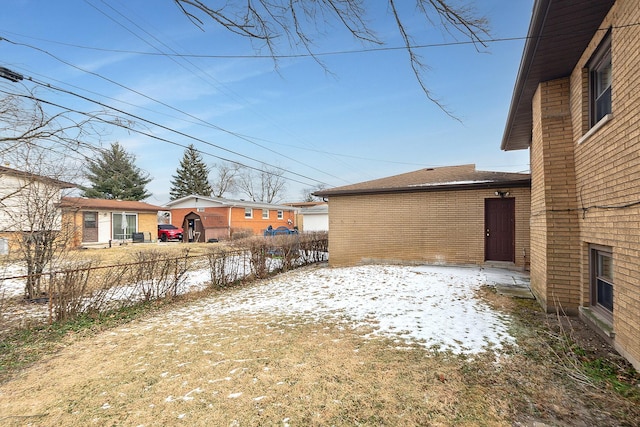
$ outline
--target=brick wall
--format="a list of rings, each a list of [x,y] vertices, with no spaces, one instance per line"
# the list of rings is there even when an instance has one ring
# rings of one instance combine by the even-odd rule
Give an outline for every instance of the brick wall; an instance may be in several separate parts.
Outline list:
[[[330,264],[334,266],[351,265],[371,261],[437,263],[468,264],[483,264],[485,259],[484,248],[484,198],[495,198],[494,189],[346,196],[331,196],[329,200],[329,242]],[[515,198],[516,223],[515,228],[515,251],[516,265],[523,268],[528,261],[529,251],[529,234],[530,190],[526,188],[502,188]]]
[[[283,219],[278,219],[277,210],[269,210],[269,219],[263,219],[262,214],[262,209],[253,209],[253,216],[251,219],[245,218],[245,209],[242,207],[231,207],[231,232],[243,230],[250,230],[255,235],[261,235],[270,224],[275,228],[282,226],[287,226],[291,228],[295,225],[295,211],[291,211],[283,210]],[[185,216],[192,212],[194,212],[201,216],[205,216],[209,215],[217,217],[216,221],[205,221],[206,226],[214,228],[228,227],[228,223],[229,207],[221,207],[217,208],[206,207],[203,212],[198,212],[193,208],[179,208],[171,210],[171,220],[172,224],[178,227],[183,227],[182,222]],[[207,238],[211,237],[222,238],[221,233],[212,233],[206,235]],[[288,220],[292,220],[290,226]]]
[[[253,209],[253,217],[250,219],[245,218],[245,208],[232,208],[232,228],[237,229],[248,229],[252,230],[254,235],[262,235],[265,229],[270,225],[274,228],[281,226],[286,226],[292,229],[295,224],[295,218],[294,211],[283,211],[283,219],[278,219],[277,214],[277,210],[269,210],[269,219],[263,219],[262,214],[262,209]],[[290,220],[291,224],[287,221]]]
[[[580,289],[576,285],[580,275],[580,249],[574,161],[574,144],[571,118],[570,99],[570,78],[564,78],[540,83],[533,100],[533,132],[531,152],[532,186],[532,212],[531,223],[532,245],[532,263],[531,267],[532,289],[544,307],[550,310],[559,307],[566,311],[576,313],[580,302]]]
[[[138,232],[145,233],[145,240],[150,234],[151,240],[155,241],[157,238],[157,231],[158,217],[157,212],[142,212],[138,214]]]
[[[575,176],[580,206],[588,209],[578,217],[580,243],[578,250],[581,273],[576,282],[582,306],[591,306],[589,272],[589,244],[595,244],[612,248],[614,267],[614,305],[613,328],[616,348],[640,369],[640,205],[626,206],[640,201],[640,67],[640,27],[631,24],[640,23],[640,9],[636,0],[618,0],[600,27],[605,29],[612,27],[611,38],[613,78],[612,89],[612,119],[586,139],[582,137],[588,131],[588,121],[584,120],[588,112],[588,76],[583,69],[606,33],[602,31],[597,33],[582,56],[571,76],[571,106],[575,160]]]

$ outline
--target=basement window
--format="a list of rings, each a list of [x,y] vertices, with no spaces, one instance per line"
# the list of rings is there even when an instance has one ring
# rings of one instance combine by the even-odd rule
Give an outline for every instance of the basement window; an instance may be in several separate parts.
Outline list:
[[[601,315],[611,323],[613,319],[614,303],[613,257],[612,256],[612,249],[609,247],[591,245],[590,250],[590,267],[591,305],[594,311]]]

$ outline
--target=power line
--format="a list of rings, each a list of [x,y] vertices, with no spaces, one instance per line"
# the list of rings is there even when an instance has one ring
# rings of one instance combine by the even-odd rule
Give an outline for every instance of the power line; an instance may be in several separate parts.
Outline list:
[[[94,103],[100,106],[128,116],[140,121],[160,128],[211,146],[241,157],[257,162],[284,172],[319,184],[328,185],[322,181],[266,163],[234,151],[216,145],[204,140],[170,128],[152,121],[92,99],[79,94],[38,81],[29,77],[25,77],[25,79],[49,89],[55,90],[75,96],[86,101]],[[2,93],[14,95],[35,100],[39,102],[99,120],[104,123],[121,128],[164,142],[184,148],[189,147],[183,144],[145,132],[130,126],[127,126],[119,121],[110,121],[102,118],[94,114],[87,113],[30,95],[8,93],[8,92],[0,90]],[[201,153],[221,160],[240,165],[247,168],[265,173],[273,174],[266,170],[200,150],[195,150]],[[310,185],[309,183],[300,181],[292,178],[286,178],[292,181],[306,185]]]
[[[342,178],[331,174],[286,155],[275,151],[270,148],[255,142],[248,137],[236,132],[228,130],[219,126],[215,125],[189,113],[163,102],[102,75],[75,65],[45,50],[38,47],[22,43],[16,42],[0,37],[0,41],[3,40],[15,45],[27,47],[43,53],[66,65],[109,82],[113,84],[172,110],[176,111],[205,124],[217,130],[225,133],[259,147],[270,152],[336,179],[343,180]],[[304,177],[326,185],[326,183],[289,171],[277,165],[272,165],[239,153],[211,143],[165,127],[168,130],[175,132],[225,151],[227,151],[245,158],[265,164],[276,169],[288,172],[292,174]],[[83,98],[84,96],[68,91],[69,94]],[[86,100],[99,104],[100,102],[87,98]],[[48,83],[39,83],[32,79],[31,80],[46,87]],[[114,107],[107,107],[117,111],[119,110]],[[55,90],[65,91],[62,87]],[[130,115],[130,113],[122,112],[125,114]],[[138,119],[145,121],[142,117]],[[162,125],[156,124],[155,125],[162,127]]]
[[[32,37],[13,32],[5,32],[22,37],[54,44],[81,49],[115,53],[125,53],[148,56],[162,56],[188,58],[235,59],[284,59],[307,58],[316,57],[392,51],[397,51],[411,49],[421,49],[456,46],[498,43],[503,42],[526,40],[534,38],[544,38],[540,36],[533,37],[520,36],[484,39],[473,41],[459,41],[435,43],[397,46],[384,46],[367,48],[310,53],[288,54],[246,55],[184,54],[175,53],[139,51],[96,47],[63,42],[47,39]],[[616,29],[620,29],[639,26],[639,22],[610,27]],[[575,31],[570,33],[556,33],[548,37],[560,37],[564,35],[568,35],[575,34]],[[605,28],[598,28],[597,31],[608,31],[609,27]],[[0,36],[0,40],[4,39]]]

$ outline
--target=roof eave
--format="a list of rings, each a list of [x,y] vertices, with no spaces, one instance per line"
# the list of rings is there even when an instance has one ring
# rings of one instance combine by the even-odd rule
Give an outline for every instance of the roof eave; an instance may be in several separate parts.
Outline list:
[[[552,0],[535,0],[532,17],[514,89],[500,149],[505,151],[526,149],[530,146],[532,138],[532,99],[539,83],[570,75],[580,57],[593,37],[615,0],[583,0],[568,2],[560,2]]]
[[[401,193],[431,192],[450,191],[475,190],[482,189],[511,187],[510,188],[531,187],[531,178],[521,180],[498,181],[464,184],[417,186],[388,188],[374,188],[354,190],[338,190],[334,191],[330,190],[314,193],[314,195],[321,197],[341,196],[352,195],[367,195],[378,194]]]

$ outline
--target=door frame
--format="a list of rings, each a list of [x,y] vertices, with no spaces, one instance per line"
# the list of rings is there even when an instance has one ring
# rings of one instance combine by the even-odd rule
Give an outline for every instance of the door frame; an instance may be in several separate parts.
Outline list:
[[[515,242],[516,238],[515,229],[515,198],[511,197],[503,197],[499,198],[485,198],[485,219],[484,224],[485,246],[485,261],[515,262]],[[502,244],[508,246],[508,250],[505,249],[503,253],[495,254],[495,246],[490,244],[490,240],[494,242],[496,237],[491,221],[494,220],[496,215],[502,215],[508,223],[502,232],[502,236],[498,235],[498,238],[502,237]]]

